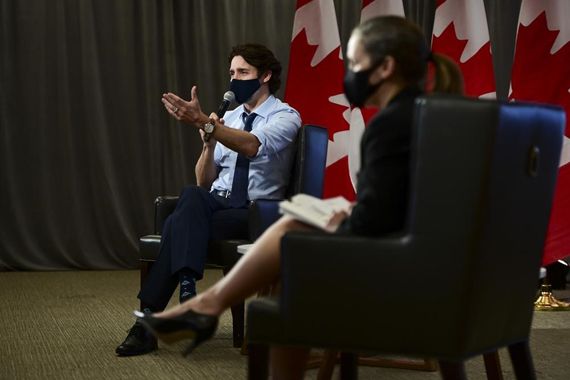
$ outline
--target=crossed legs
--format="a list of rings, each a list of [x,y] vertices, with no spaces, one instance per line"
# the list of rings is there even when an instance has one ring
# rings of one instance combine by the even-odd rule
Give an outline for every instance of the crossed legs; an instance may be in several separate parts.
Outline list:
[[[280,270],[280,249],[281,239],[286,232],[293,231],[310,231],[312,228],[285,215],[264,232],[241,260],[236,264],[228,274],[210,288],[191,299],[170,309],[156,315],[157,317],[170,318],[182,314],[188,310],[192,310],[199,313],[218,316],[232,305],[245,299],[259,290],[277,282]],[[295,348],[277,347],[271,349],[271,366],[274,379],[299,379],[303,377],[308,350]]]
[[[211,287],[197,296],[183,303],[156,315],[157,317],[168,318],[183,314],[186,310],[192,310],[199,313],[218,316],[234,304],[244,300],[259,290],[276,283],[278,279],[280,268],[280,245],[281,239],[286,232],[293,231],[310,231],[312,228],[285,215],[265,231],[252,246],[248,252],[232,269],[228,274]]]

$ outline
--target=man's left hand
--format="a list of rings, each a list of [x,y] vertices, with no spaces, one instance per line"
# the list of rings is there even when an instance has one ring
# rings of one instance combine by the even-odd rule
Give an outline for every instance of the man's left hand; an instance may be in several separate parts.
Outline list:
[[[163,94],[162,101],[168,113],[178,120],[185,123],[193,125],[198,128],[201,128],[201,123],[208,117],[202,112],[197,94],[197,89],[194,85],[191,90],[191,97],[190,101],[186,101],[175,94],[171,93],[167,93]]]

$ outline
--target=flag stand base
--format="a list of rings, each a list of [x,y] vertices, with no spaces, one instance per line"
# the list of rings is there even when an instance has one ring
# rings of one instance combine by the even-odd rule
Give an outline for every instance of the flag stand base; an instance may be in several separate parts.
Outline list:
[[[553,295],[551,289],[551,285],[543,284],[541,286],[540,293],[537,299],[534,304],[534,311],[570,311],[570,303],[565,302],[557,300]]]

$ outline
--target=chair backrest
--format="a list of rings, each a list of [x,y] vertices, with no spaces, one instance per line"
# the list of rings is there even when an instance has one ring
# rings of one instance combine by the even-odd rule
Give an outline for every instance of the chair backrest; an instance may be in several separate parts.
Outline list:
[[[458,301],[446,303],[457,306],[458,318],[453,318],[462,328],[464,345],[485,346],[486,342],[508,341],[528,336],[532,314],[532,307],[550,212],[560,155],[564,124],[564,112],[558,108],[528,104],[507,103],[440,96],[432,96],[418,99],[415,114],[416,125],[413,144],[412,186],[409,215],[409,235],[415,244],[419,244],[426,253],[425,263],[415,263],[433,271],[436,276],[453,277],[461,286],[455,289],[441,289],[443,299]],[[429,265],[429,252],[437,252],[438,262],[434,267]],[[496,325],[501,328],[485,328]]]
[[[304,125],[299,131],[296,143],[297,148],[293,168],[291,179],[286,194],[287,197],[299,193],[303,193],[322,198],[328,141],[328,133],[327,129],[319,126],[311,125]]]
[[[296,142],[296,149],[295,158],[293,163],[291,176],[285,196],[287,198],[298,193],[303,193],[321,198],[323,193],[324,178],[328,141],[328,131],[322,127],[311,125],[305,125],[299,130]],[[254,241],[272,224],[280,217],[278,204],[274,201],[269,201],[257,200],[252,207],[249,214],[249,236],[250,240]]]

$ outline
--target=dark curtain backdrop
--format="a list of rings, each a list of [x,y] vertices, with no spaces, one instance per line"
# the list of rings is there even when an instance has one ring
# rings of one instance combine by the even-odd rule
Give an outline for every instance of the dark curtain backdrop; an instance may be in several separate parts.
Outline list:
[[[160,100],[163,91],[173,91],[188,99],[191,86],[196,83],[204,112],[215,110],[228,84],[227,55],[231,46],[243,42],[259,42],[271,47],[286,68],[296,0],[167,0],[161,1],[117,0],[1,0],[0,8],[0,270],[107,269],[136,267],[138,237],[152,231],[153,201],[158,194],[177,194],[185,184],[194,184],[194,165],[202,146],[197,133],[172,121],[163,110]],[[488,1],[486,5],[491,30],[499,97],[504,98],[507,93],[520,0]],[[360,0],[335,0],[343,47],[359,18]],[[431,34],[435,1],[405,0],[406,14]]]

